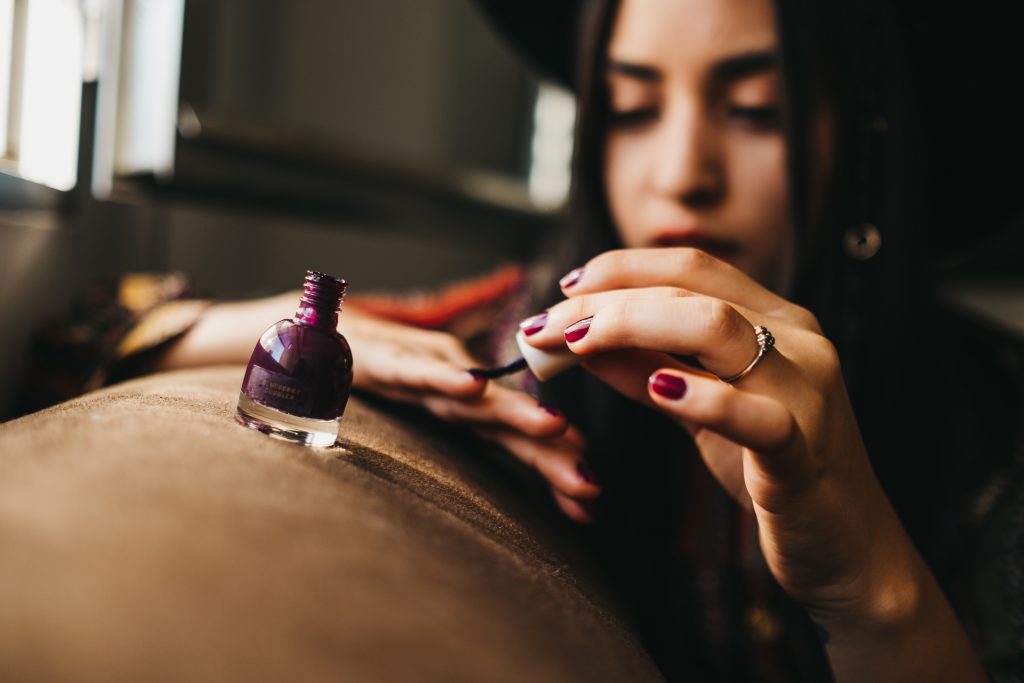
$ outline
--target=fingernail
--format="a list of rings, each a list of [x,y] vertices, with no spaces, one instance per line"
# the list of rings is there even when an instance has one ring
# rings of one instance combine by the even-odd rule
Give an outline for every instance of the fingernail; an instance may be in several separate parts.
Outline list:
[[[577,470],[581,478],[586,482],[590,484],[597,485],[599,484],[597,477],[585,461],[579,461],[577,465]]]
[[[487,378],[481,375],[477,371],[473,369],[466,370],[473,379],[479,382],[483,382],[487,381]]]
[[[543,403],[538,403],[539,407],[546,412],[551,415],[555,417],[563,417],[563,413],[556,408],[547,405]]]
[[[663,397],[674,400],[681,399],[685,394],[687,389],[687,385],[684,379],[675,375],[660,372],[652,375],[649,381],[653,391]]]
[[[574,323],[565,329],[564,335],[567,342],[575,342],[583,338],[589,330],[593,317],[594,316],[589,316]]]
[[[543,329],[547,322],[549,313],[545,312],[540,314],[530,317],[520,322],[519,326],[525,335],[529,336],[535,334]]]
[[[560,279],[559,283],[562,288],[569,288],[573,286],[581,279],[585,269],[582,266],[571,271],[566,275]]]

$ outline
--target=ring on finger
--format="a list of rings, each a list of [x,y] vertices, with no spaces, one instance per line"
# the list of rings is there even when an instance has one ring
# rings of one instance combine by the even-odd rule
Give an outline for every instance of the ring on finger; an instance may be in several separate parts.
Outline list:
[[[766,327],[758,325],[754,327],[758,349],[756,355],[753,359],[744,369],[737,373],[728,377],[719,377],[723,381],[731,384],[738,381],[748,374],[774,346],[775,342],[774,337]]]

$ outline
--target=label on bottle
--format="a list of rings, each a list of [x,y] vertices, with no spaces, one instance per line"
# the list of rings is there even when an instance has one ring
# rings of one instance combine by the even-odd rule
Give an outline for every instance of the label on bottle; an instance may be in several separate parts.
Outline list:
[[[269,407],[297,416],[308,416],[312,411],[315,397],[307,383],[301,380],[257,366],[252,366],[245,391],[249,398]]]

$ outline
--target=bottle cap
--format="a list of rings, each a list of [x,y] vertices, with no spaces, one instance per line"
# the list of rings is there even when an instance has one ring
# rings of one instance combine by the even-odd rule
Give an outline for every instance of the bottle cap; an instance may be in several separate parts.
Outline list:
[[[333,276],[317,271],[307,271],[304,283],[304,291],[301,301],[309,305],[318,308],[338,311],[347,291],[347,281],[341,278]]]
[[[532,346],[526,342],[525,335],[521,329],[515,336],[517,345],[530,370],[539,381],[545,381],[567,369],[579,363],[582,357],[574,353],[566,346],[553,350],[540,349]]]

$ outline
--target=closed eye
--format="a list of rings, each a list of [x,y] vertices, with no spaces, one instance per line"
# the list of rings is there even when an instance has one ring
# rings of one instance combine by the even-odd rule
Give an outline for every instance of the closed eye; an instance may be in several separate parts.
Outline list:
[[[774,130],[779,128],[781,124],[781,111],[779,107],[772,105],[747,107],[743,106],[731,106],[728,111],[728,118],[746,126],[761,130]]]
[[[635,127],[652,121],[658,116],[658,111],[656,107],[644,107],[624,110],[613,110],[609,112],[610,124],[617,127]]]

